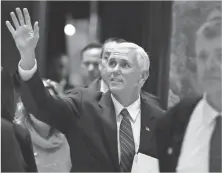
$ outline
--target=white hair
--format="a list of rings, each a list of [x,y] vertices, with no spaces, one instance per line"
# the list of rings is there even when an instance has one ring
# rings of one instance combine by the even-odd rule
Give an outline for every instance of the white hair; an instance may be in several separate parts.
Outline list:
[[[134,43],[128,42],[124,42],[122,43],[118,43],[115,48],[119,49],[124,48],[134,49],[132,50],[136,53],[138,65],[140,66],[140,70],[143,71],[149,71],[150,64],[150,60],[148,55],[143,48]]]

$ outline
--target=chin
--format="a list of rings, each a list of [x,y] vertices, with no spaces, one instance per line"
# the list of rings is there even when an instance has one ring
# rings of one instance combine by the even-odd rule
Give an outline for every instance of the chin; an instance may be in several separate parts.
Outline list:
[[[110,86],[110,91],[113,93],[121,93],[119,92],[123,91],[124,88],[121,86]]]

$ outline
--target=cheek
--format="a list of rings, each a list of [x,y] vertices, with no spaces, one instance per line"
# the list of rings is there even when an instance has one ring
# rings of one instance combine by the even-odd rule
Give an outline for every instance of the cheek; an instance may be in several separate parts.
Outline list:
[[[127,73],[123,73],[123,76],[126,80],[126,82],[132,85],[138,82],[139,78],[140,78],[140,74],[138,73],[133,72],[135,71],[128,71]]]
[[[108,76],[110,76],[112,72],[112,69],[111,68],[107,66],[106,70],[105,68],[104,70]]]

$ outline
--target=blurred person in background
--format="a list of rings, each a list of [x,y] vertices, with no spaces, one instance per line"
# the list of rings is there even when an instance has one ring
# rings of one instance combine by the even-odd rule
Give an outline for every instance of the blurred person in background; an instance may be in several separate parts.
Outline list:
[[[68,90],[72,89],[74,86],[71,85],[69,81],[70,71],[70,60],[68,56],[64,54],[60,54],[60,55],[55,57],[55,60],[54,60],[49,73],[50,73],[50,78],[58,83],[58,88],[59,86],[60,93],[64,93]]]
[[[14,123],[13,122],[15,110],[15,101],[14,86],[13,82],[12,77],[8,72],[1,68],[1,172],[37,172],[37,169],[34,157],[31,138],[28,130]]]
[[[221,11],[213,11],[209,16],[207,20],[198,30],[196,34],[195,50],[196,54],[196,69],[198,81],[202,87],[203,96],[192,96],[192,98],[186,98],[169,110],[166,114],[157,124],[157,147],[159,154],[160,171],[165,172],[222,172],[221,165],[221,126],[222,106],[221,89],[222,56],[221,52],[222,48],[222,44],[221,40],[222,38]]]
[[[36,119],[33,115],[28,113],[23,104],[21,100],[18,101],[15,119],[15,123],[16,123],[28,129],[31,135],[34,151],[35,158],[37,166],[39,172],[70,172],[72,166],[70,156],[70,149],[67,141],[65,136],[60,132],[56,129]],[[44,79],[43,81],[44,85],[48,90],[51,95],[58,95],[58,91],[56,87],[56,82],[49,80]]]
[[[99,66],[101,62],[101,54],[102,48],[101,44],[97,43],[91,43],[82,49],[82,50],[80,54],[81,60],[81,72],[80,72],[84,80],[84,86],[88,86],[92,81],[98,78],[100,78],[100,73]]]
[[[121,39],[116,37],[112,37],[112,38],[107,39],[102,46],[101,57],[101,61],[99,65],[99,69],[100,69],[101,76],[97,78],[93,81],[92,82],[88,87],[96,91],[100,91],[104,93],[105,93],[109,90],[108,89],[106,78],[106,71],[108,59],[113,49],[115,48],[116,44],[123,42],[127,42],[123,39]]]

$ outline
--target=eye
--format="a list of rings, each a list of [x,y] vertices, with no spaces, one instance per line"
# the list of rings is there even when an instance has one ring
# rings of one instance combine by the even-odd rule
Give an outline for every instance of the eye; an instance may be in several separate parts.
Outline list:
[[[87,68],[88,67],[90,63],[88,62],[84,62],[84,64]]]
[[[123,68],[129,68],[130,66],[127,62],[123,62],[122,65]]]
[[[98,67],[99,64],[97,63],[92,64],[95,66],[93,67]]]
[[[115,67],[117,63],[115,62],[117,61],[111,60],[110,60],[108,64],[110,67]]]
[[[105,59],[107,61],[109,56],[107,55],[105,55],[104,57],[104,61]]]

